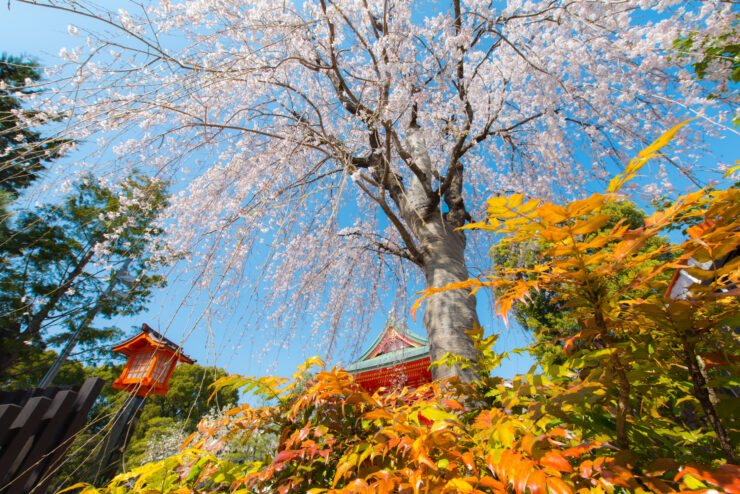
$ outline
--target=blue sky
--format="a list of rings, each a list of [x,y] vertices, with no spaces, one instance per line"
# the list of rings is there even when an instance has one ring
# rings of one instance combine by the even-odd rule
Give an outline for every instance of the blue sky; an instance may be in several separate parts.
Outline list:
[[[145,322],[154,328],[166,333],[174,342],[186,338],[184,345],[185,351],[202,364],[223,366],[228,372],[249,375],[272,373],[288,375],[304,360],[312,355],[306,349],[306,345],[300,339],[287,342],[286,348],[261,355],[270,333],[250,334],[242,331],[243,310],[237,310],[221,321],[202,316],[208,304],[208,297],[204,294],[183,302],[192,281],[186,274],[171,278],[168,287],[158,292],[152,301],[148,312],[135,317],[115,321],[122,329],[128,330]],[[0,9],[0,51],[16,55],[25,54],[34,57],[43,65],[51,65],[58,62],[57,54],[62,47],[76,45],[80,40],[71,38],[67,31],[68,24],[85,25],[78,17],[55,10],[34,7],[11,1],[9,11],[4,3]],[[491,317],[485,295],[478,299],[481,322],[487,331],[502,332],[496,349],[503,351],[528,345],[527,337],[522,330],[515,327],[506,328],[500,319]],[[533,362],[528,356],[518,356],[503,363],[498,374],[507,377],[527,371]],[[715,143],[715,152],[726,156],[739,147],[737,135],[727,141]],[[384,325],[386,313],[375,315],[374,328],[365,338],[365,345],[372,341]],[[333,362],[341,360],[346,363],[361,353],[362,348],[354,348],[355,352],[343,351],[334,356]],[[423,335],[424,331],[420,321],[414,322],[409,318],[407,322],[412,330]],[[74,160],[73,156],[64,159]]]

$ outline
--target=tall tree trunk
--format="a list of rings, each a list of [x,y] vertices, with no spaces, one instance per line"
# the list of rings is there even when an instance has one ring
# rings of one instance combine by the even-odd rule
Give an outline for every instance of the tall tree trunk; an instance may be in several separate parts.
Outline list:
[[[466,244],[465,233],[454,229],[464,224],[466,215],[462,198],[452,204],[445,198],[451,211],[443,215],[439,207],[439,196],[435,196],[431,183],[433,175],[428,148],[412,115],[412,121],[407,131],[408,154],[417,168],[412,177],[410,187],[404,191],[399,181],[389,182],[386,178],[387,173],[377,172],[376,179],[381,183],[386,183],[405,223],[409,226],[415,240],[404,239],[408,247],[414,244],[415,260],[422,268],[427,288],[441,288],[453,283],[464,281],[469,277],[464,255]],[[430,345],[431,362],[440,361],[448,354],[468,360],[471,365],[464,368],[459,364],[451,366],[443,365],[432,369],[432,375],[436,379],[458,376],[464,383],[476,379],[477,352],[470,337],[465,332],[473,329],[478,323],[475,297],[470,295],[470,290],[452,290],[433,295],[427,299],[423,319]],[[449,173],[462,173],[457,168]]]
[[[472,330],[478,323],[475,297],[470,294],[470,290],[453,290],[433,295],[427,299],[425,312],[423,320],[430,344],[431,361],[441,360],[447,353],[470,360],[474,366],[477,361],[477,352],[470,337],[464,331]],[[439,215],[422,224],[417,233],[419,237],[423,260],[422,268],[424,273],[427,288],[440,288],[452,283],[467,280],[469,276],[464,257],[466,241],[463,231],[456,231]],[[462,368],[458,365],[451,367],[445,365],[432,369],[433,377],[437,379],[455,376],[459,376],[462,381],[469,382],[476,377],[474,367]]]

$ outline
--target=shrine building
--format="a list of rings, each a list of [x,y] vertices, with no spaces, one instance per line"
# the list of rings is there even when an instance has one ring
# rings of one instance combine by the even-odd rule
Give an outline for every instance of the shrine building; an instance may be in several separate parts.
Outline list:
[[[430,367],[430,350],[428,340],[410,331],[405,325],[390,315],[383,330],[370,347],[358,360],[347,366],[345,370],[354,376],[356,382],[366,390],[372,393],[383,387],[389,390],[405,387],[416,387],[432,381]]]

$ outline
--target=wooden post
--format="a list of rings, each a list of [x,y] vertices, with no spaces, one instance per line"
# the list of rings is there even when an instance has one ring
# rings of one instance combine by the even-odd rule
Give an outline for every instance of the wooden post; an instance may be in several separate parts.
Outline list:
[[[117,464],[123,456],[128,442],[134,431],[140,414],[145,404],[146,398],[133,394],[128,397],[124,404],[119,410],[115,418],[111,429],[105,440],[96,462],[97,468],[93,484],[98,485],[106,482],[115,474]]]

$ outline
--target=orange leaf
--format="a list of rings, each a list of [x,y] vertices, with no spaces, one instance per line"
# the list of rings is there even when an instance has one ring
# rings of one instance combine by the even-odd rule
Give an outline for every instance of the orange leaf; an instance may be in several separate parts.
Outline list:
[[[417,461],[421,464],[425,465],[431,469],[435,471],[437,471],[437,467],[435,463],[431,461],[431,460],[425,453],[420,451],[417,455]]]
[[[611,215],[605,214],[597,214],[587,220],[581,220],[577,221],[573,228],[573,233],[578,235],[594,233],[605,225],[611,219]]]
[[[476,471],[474,458],[471,452],[468,451],[462,454],[462,460],[466,467],[472,471]]]
[[[591,478],[591,477],[593,473],[593,462],[590,460],[586,460],[581,463],[580,468],[580,473],[583,478]]]
[[[494,490],[495,491],[506,492],[505,484],[494,478],[489,476],[485,476],[479,479],[479,483],[484,486]]]
[[[465,412],[465,408],[456,400],[452,399],[451,400],[447,400],[442,402],[446,407],[459,410]]]
[[[570,464],[559,452],[553,451],[548,451],[539,459],[539,463],[544,466],[548,466],[553,468],[558,471],[563,472],[569,472],[573,470]]]
[[[611,197],[601,194],[594,194],[587,198],[574,201],[567,205],[567,215],[572,218],[578,217],[583,215],[592,213],[592,212],[601,208],[601,206]]]
[[[512,481],[517,494],[524,494],[527,487],[530,474],[533,470],[534,464],[531,460],[521,460],[514,466],[514,470],[512,474]]]
[[[545,493],[547,488],[546,480],[546,476],[544,472],[540,470],[536,469],[530,473],[528,481],[528,487],[530,491],[530,494],[536,494]]]
[[[180,448],[182,450],[186,448],[193,440],[196,436],[198,432],[193,432],[185,439]]]
[[[563,450],[562,453],[565,457],[578,458],[584,454],[590,452],[591,450],[600,446],[600,442],[589,442],[573,447]]]
[[[521,439],[521,443],[520,444],[522,449],[530,455],[532,455],[532,447],[535,442],[535,436],[531,434],[527,434]]]
[[[740,467],[728,464],[724,464],[715,470],[711,470],[701,465],[695,464],[691,464],[681,469],[674,479],[675,482],[689,474],[697,478],[711,483],[723,489],[731,494],[740,494]]]
[[[554,494],[572,494],[572,489],[560,479],[556,477],[547,477],[546,482],[547,486],[550,492]]]
[[[362,418],[367,420],[384,419],[391,420],[393,417],[393,415],[384,409],[380,408],[381,409],[376,409],[368,412],[362,415]]]
[[[580,337],[580,333],[579,333],[565,340],[564,347],[563,346],[564,352],[568,357],[575,349],[575,341],[579,339]]]
[[[537,214],[543,219],[548,222],[552,224],[556,224],[564,221],[568,217],[566,209],[562,206],[554,204],[545,203],[536,210]]]

